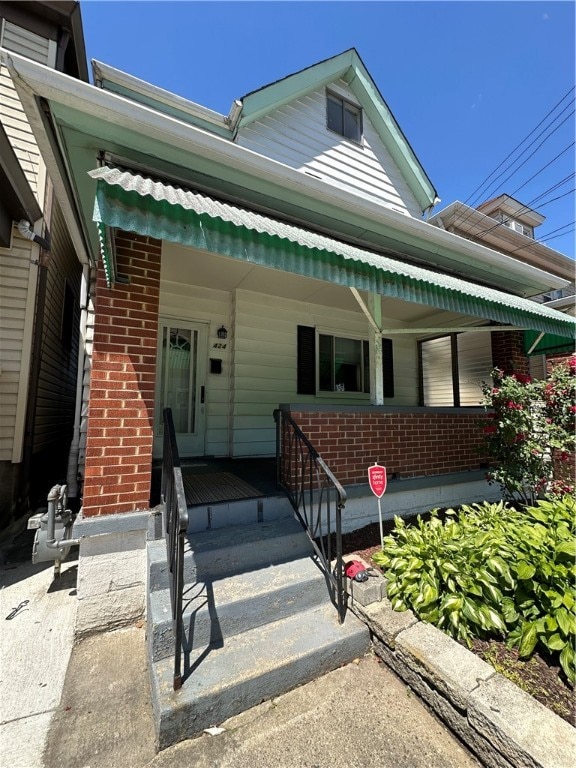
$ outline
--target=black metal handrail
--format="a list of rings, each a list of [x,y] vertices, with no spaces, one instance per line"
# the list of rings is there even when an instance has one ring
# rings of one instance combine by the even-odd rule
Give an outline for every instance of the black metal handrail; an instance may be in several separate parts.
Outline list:
[[[342,511],[346,502],[346,493],[317,451],[288,413],[280,409],[275,409],[274,414],[276,429],[277,480],[279,485],[287,494],[296,513],[306,530],[331,587],[332,597],[337,608],[340,624],[344,621],[346,607],[343,570],[341,521]]]
[[[183,573],[185,536],[188,525],[188,513],[171,409],[166,407],[163,412],[164,433],[163,440],[161,495],[163,510],[164,533],[166,540],[174,641],[174,664],[173,687],[177,691],[182,685],[182,662],[183,620],[182,608],[184,580]]]

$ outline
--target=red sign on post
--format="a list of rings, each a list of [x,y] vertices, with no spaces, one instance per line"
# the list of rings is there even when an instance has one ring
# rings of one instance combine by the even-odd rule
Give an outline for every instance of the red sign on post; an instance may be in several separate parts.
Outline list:
[[[368,475],[370,487],[374,495],[380,499],[386,490],[387,480],[386,468],[376,463],[368,468]]]

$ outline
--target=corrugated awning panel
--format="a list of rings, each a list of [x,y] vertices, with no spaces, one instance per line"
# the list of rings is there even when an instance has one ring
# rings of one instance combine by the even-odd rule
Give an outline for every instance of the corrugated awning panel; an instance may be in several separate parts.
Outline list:
[[[117,169],[104,167],[89,173],[98,181],[93,220],[103,224],[225,255],[259,265],[445,310],[572,338],[576,336],[576,324],[573,318],[526,299],[417,266],[399,261],[207,196]]]

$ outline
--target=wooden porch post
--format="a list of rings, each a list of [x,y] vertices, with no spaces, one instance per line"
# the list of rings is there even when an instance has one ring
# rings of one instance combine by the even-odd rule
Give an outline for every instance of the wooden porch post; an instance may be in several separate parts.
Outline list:
[[[382,321],[381,298],[379,294],[372,293],[368,295],[368,309],[377,327],[370,323],[369,348],[370,378],[370,399],[372,405],[384,405],[383,369],[382,364],[382,347],[381,334],[379,330],[382,326]]]

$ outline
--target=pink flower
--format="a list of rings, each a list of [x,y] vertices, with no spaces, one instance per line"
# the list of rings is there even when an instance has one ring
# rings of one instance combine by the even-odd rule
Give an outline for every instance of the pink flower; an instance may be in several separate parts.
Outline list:
[[[512,376],[514,378],[520,383],[524,384],[528,384],[531,383],[532,379],[529,375],[521,373],[513,373]]]

